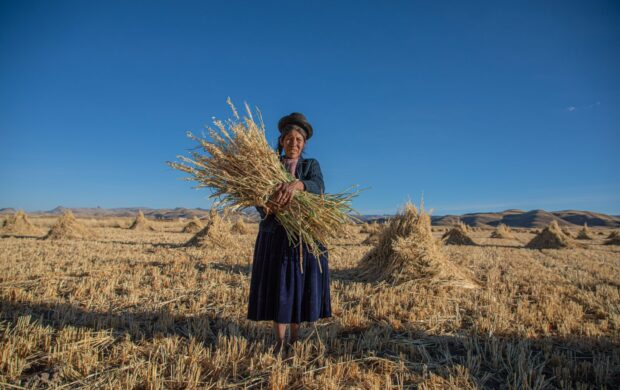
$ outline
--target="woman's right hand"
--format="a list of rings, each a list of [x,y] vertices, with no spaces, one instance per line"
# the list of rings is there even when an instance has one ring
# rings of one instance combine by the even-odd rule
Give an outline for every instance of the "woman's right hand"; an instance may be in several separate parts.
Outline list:
[[[273,193],[268,200],[266,205],[265,205],[264,209],[267,215],[272,214],[274,214],[278,212],[282,209],[283,205],[275,201],[283,185],[284,184],[280,184]]]

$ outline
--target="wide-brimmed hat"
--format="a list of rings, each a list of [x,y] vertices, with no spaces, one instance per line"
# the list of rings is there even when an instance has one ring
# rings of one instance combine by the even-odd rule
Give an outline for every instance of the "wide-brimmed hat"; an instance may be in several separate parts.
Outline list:
[[[299,126],[306,131],[307,135],[306,140],[311,138],[313,133],[313,129],[311,125],[303,114],[295,112],[281,118],[278,123],[278,128],[281,133],[285,127],[290,124],[294,124]]]

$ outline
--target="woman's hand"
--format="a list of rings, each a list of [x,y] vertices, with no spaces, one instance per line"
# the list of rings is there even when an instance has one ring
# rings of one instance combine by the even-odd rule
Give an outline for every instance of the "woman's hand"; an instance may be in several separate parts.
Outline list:
[[[305,187],[302,181],[297,180],[292,182],[280,184],[274,193],[271,198],[278,210],[287,206],[290,202],[293,196],[296,191],[304,191]]]

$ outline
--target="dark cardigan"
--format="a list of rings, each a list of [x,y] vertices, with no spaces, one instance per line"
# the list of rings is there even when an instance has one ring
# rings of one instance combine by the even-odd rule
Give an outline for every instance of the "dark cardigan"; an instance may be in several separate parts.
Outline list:
[[[310,158],[304,158],[300,156],[295,171],[295,177],[304,183],[305,191],[317,194],[323,194],[325,190],[323,178],[319,163],[316,159]],[[274,226],[278,223],[274,214],[266,215],[266,214],[262,207],[256,207],[261,217],[261,221],[259,225],[259,231],[273,232]]]

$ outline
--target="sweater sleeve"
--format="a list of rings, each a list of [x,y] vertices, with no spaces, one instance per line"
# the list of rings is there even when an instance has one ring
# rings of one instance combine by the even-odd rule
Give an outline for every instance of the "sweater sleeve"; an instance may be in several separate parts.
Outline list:
[[[300,181],[304,183],[305,191],[317,194],[323,194],[325,190],[323,178],[320,166],[317,160],[313,159],[310,166],[309,173],[306,179]]]

